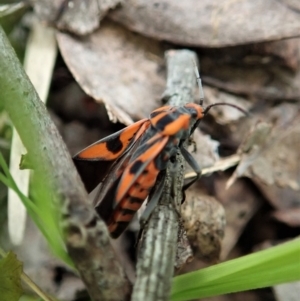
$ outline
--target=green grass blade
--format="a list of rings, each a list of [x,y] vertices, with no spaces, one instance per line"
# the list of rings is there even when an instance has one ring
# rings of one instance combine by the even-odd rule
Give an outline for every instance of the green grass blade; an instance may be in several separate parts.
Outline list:
[[[35,223],[46,239],[53,253],[54,254],[61,259],[71,267],[75,267],[74,266],[66,251],[60,226],[59,225],[59,213],[58,209],[54,207],[53,201],[50,196],[45,190],[41,182],[35,180],[31,188],[32,188],[35,202],[34,202],[26,196],[20,191],[10,173],[6,163],[1,153],[0,154],[0,166],[4,173],[0,173],[0,180],[8,187],[14,190],[21,200],[26,208],[27,212]]]
[[[10,175],[9,177],[8,177],[4,175],[4,174],[0,172],[0,181],[4,183],[3,184],[15,191],[16,193],[22,201],[27,210],[31,211],[33,215],[38,215],[38,210],[37,206],[19,190],[16,184]],[[4,166],[3,165],[2,159],[2,155],[0,153],[0,167]]]
[[[171,298],[172,301],[176,301],[196,299],[235,292],[254,289],[271,286],[276,284],[300,280],[300,238],[278,246],[236,259],[225,262],[202,270],[175,277],[173,283]]]

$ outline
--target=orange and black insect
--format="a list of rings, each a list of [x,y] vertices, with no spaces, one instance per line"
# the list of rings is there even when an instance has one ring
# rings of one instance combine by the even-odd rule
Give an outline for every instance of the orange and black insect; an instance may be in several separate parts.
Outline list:
[[[129,126],[118,132],[98,141],[81,151],[73,158],[76,166],[88,191],[92,191],[101,181],[101,186],[94,208],[107,224],[112,237],[116,238],[123,232],[154,186],[159,173],[165,169],[170,158],[180,150],[186,161],[195,171],[197,175],[192,181],[186,185],[185,189],[197,180],[201,172],[200,167],[189,152],[185,149],[183,145],[197,127],[200,121],[214,105],[229,105],[241,109],[233,105],[225,103],[217,103],[204,108],[200,104],[190,103],[183,106],[166,106],[156,109],[150,114],[149,119],[143,119]]]

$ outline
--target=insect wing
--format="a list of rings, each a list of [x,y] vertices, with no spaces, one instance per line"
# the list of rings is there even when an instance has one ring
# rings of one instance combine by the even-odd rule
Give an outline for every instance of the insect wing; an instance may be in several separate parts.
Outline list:
[[[115,203],[117,205],[107,223],[112,237],[117,238],[122,233],[129,223],[148,195],[155,184],[157,176],[160,171],[155,164],[155,160],[159,155],[167,143],[168,141],[168,137],[157,134],[145,144],[140,146],[138,151],[143,153],[132,161],[125,169],[116,189]]]
[[[136,134],[139,139],[135,139],[128,147],[124,153],[117,159],[112,163],[109,172],[101,184],[101,187],[97,196],[94,202],[96,208],[103,200],[103,203],[109,194],[110,198],[110,203],[114,204],[114,199],[113,192],[117,189],[117,185],[120,181],[123,173],[125,169],[129,163],[135,151],[140,145],[142,141],[142,137],[144,136],[147,129],[150,125],[150,121],[145,121],[142,125]]]
[[[167,111],[156,111],[157,114],[151,114],[151,125],[164,135],[171,136],[176,135],[183,130],[188,130],[190,124],[191,116],[186,112],[182,112],[182,109],[179,107],[173,107]]]
[[[116,191],[120,182],[123,172],[126,167],[127,166],[131,156],[131,152],[128,153],[118,160],[118,162],[115,162],[110,170],[109,174],[103,181],[100,185],[98,192],[94,200],[94,205],[97,212],[107,224],[111,217],[114,210],[116,206],[115,197]]]
[[[137,179],[139,178],[142,173],[146,174],[152,170],[148,171],[147,168],[151,162],[154,163],[154,161],[167,144],[169,137],[161,135],[160,133],[157,133],[144,144],[141,145],[132,156],[128,166],[124,171],[116,196],[117,203],[121,201],[128,192],[131,187],[135,184]]]
[[[130,147],[144,133],[141,130],[148,120],[147,119],[143,119],[109,136],[104,138],[89,146],[75,155],[73,159],[75,165],[88,192],[90,192],[102,181],[109,171],[115,161],[122,156],[125,152],[129,151]]]

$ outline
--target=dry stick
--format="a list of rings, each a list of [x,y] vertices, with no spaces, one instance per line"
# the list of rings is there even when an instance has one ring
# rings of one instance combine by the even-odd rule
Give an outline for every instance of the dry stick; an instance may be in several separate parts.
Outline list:
[[[182,200],[182,189],[184,177],[184,160],[181,154],[177,154],[176,159],[176,179],[174,180],[172,176],[172,163],[170,162],[167,169],[164,190],[158,205],[154,210],[145,228],[140,244],[137,267],[136,278],[136,282],[133,290],[132,301],[158,301],[169,300],[172,277],[173,277],[179,225],[178,210]],[[168,101],[168,105],[181,106],[194,100],[194,91],[196,84],[196,79],[194,71],[194,61],[196,61],[196,55],[192,52],[185,49],[180,51],[169,51],[166,53],[167,69],[167,88],[164,94],[163,98]]]
[[[35,163],[34,170],[43,181],[45,188],[61,211],[65,242],[69,253],[79,271],[92,299],[96,301],[110,300],[111,301],[124,300],[129,290],[129,284],[110,244],[108,232],[106,226],[97,216],[93,208],[89,203],[87,194],[73,164],[68,151],[49,115],[44,105],[39,98],[16,56],[3,31],[0,26],[0,104],[8,113],[17,130],[28,153],[29,159]]]
[[[241,155],[236,154],[220,159],[214,163],[214,165],[204,168],[202,168],[201,176],[208,175],[217,171],[224,171],[239,164],[239,163],[241,160]],[[193,172],[188,172],[190,173],[185,174],[185,179],[190,179],[195,177],[197,173]]]

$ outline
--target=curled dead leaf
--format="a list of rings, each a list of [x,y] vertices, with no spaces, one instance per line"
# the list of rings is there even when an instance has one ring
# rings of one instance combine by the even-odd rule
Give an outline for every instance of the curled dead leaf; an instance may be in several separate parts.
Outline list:
[[[162,74],[159,70],[160,66],[156,58],[162,56],[162,51],[161,47],[158,43],[134,34],[111,22],[103,22],[101,28],[92,34],[85,38],[77,38],[64,33],[58,33],[57,36],[59,47],[67,65],[78,83],[85,92],[99,102],[104,103],[110,118],[113,122],[119,121],[127,125],[132,123],[133,120],[138,120],[147,117],[151,111],[160,106],[160,97],[164,88],[164,79]]]
[[[297,13],[284,3],[270,0],[262,1],[257,0],[235,1],[204,0],[195,2],[194,0],[179,1],[165,0],[163,1],[129,0],[124,2],[122,6],[114,11],[110,12],[109,17],[133,30],[156,39],[165,40],[183,45],[187,45],[211,47],[220,47],[281,39],[299,35],[300,21]]]
[[[100,22],[106,14],[108,10],[114,8],[119,4],[123,2],[123,0],[105,0],[107,1],[95,0],[74,1],[68,0],[51,0],[53,1],[43,0],[36,1],[34,0],[30,0],[38,17],[42,20],[55,25],[58,29],[70,32],[77,35],[85,35],[91,33],[99,27]]]

